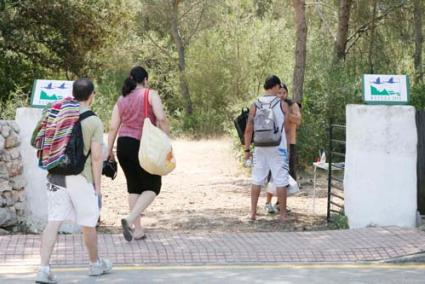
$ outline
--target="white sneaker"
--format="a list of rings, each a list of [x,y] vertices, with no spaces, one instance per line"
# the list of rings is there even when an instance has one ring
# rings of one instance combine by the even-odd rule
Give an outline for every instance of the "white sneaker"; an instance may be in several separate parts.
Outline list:
[[[57,282],[56,278],[54,276],[50,271],[48,272],[41,270],[39,270],[36,277],[35,283],[48,284],[56,284]]]
[[[100,258],[97,262],[96,264],[91,264],[89,268],[89,276],[100,276],[100,275],[108,273],[112,271],[112,263],[110,260],[106,259]]]
[[[275,208],[270,203],[266,203],[265,206],[265,210],[268,212],[266,213],[272,214],[276,213]]]

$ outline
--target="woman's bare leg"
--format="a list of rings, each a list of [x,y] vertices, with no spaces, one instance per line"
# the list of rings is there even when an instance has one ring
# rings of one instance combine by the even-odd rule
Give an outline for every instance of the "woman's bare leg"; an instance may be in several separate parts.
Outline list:
[[[143,230],[141,224],[141,220],[140,213],[133,222],[135,231],[135,235],[137,238],[139,234],[143,234]],[[130,212],[132,211],[137,201],[140,196],[139,194],[129,194],[128,199],[129,204]]]
[[[143,230],[140,223],[140,214],[153,202],[156,197],[156,193],[152,191],[144,191],[142,194],[137,197],[137,199],[133,197],[132,201],[135,201],[132,206],[130,214],[125,218],[129,224],[135,224],[136,233],[139,230],[143,231]],[[136,239],[138,237],[137,234],[135,234]]]

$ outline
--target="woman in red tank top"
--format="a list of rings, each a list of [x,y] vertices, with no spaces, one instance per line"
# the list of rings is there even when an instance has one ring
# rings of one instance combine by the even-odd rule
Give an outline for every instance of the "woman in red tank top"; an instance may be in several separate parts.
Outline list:
[[[114,160],[113,146],[117,136],[117,154],[118,160],[126,178],[129,197],[130,214],[125,218],[121,220],[124,236],[127,241],[143,239],[146,237],[145,233],[141,225],[141,214],[154,200],[160,191],[162,182],[160,176],[150,174],[141,167],[138,159],[138,155],[144,120],[146,117],[144,112],[146,100],[148,102],[147,111],[147,115],[150,119],[152,123],[156,125],[168,134],[169,130],[168,121],[166,116],[159,96],[157,92],[148,88],[148,74],[146,70],[140,66],[136,66],[130,71],[130,75],[124,82],[122,89],[122,93],[114,107],[110,124],[108,138],[108,147],[109,159]]]

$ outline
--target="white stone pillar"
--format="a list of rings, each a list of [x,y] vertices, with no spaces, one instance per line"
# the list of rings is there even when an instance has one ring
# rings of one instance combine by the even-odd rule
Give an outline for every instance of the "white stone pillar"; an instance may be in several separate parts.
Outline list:
[[[346,110],[347,125],[346,138],[346,152],[344,186],[345,206],[345,212],[348,218],[350,228],[362,228],[370,225],[387,226],[415,227],[416,223],[417,199],[417,175],[416,171],[417,159],[417,133],[415,119],[415,108],[410,106],[393,106],[347,105]]]
[[[38,231],[43,228],[46,222],[47,218],[46,187],[47,180],[46,177],[46,172],[39,168],[36,156],[36,150],[30,145],[31,135],[37,123],[40,119],[42,110],[34,108],[18,108],[16,112],[16,121],[20,128],[21,148],[21,153],[23,161],[24,171],[24,176],[27,181],[27,185],[25,190],[26,200],[25,212],[26,218],[26,222],[31,231]]]
[[[25,190],[26,200],[25,213],[26,219],[26,223],[31,231],[38,232],[43,229],[47,221],[47,196],[46,191],[47,177],[47,171],[43,170],[38,167],[38,160],[36,156],[36,150],[30,144],[32,133],[41,117],[42,111],[41,109],[33,108],[18,108],[16,112],[16,121],[20,128],[21,148],[21,152],[23,163],[23,173],[27,183]],[[61,231],[66,232],[73,232],[80,229],[76,226],[67,223],[62,226]]]

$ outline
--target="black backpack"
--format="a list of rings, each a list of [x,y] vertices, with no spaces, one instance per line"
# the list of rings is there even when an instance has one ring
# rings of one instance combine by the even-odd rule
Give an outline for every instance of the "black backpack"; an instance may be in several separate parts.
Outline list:
[[[90,150],[87,155],[84,155],[84,143],[81,122],[85,119],[91,116],[95,116],[95,113],[91,111],[86,111],[80,115],[78,121],[74,125],[72,130],[71,137],[66,147],[65,152],[65,158],[60,164],[53,168],[48,170],[50,174],[67,175],[77,175],[81,173],[84,169],[85,163],[90,154]]]
[[[249,109],[247,108],[243,108],[240,115],[234,119],[234,124],[238,134],[240,140],[242,145],[244,145],[245,141],[244,140],[244,135],[246,127],[249,114]]]

